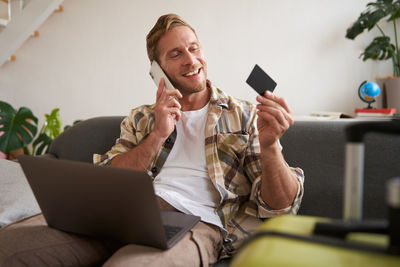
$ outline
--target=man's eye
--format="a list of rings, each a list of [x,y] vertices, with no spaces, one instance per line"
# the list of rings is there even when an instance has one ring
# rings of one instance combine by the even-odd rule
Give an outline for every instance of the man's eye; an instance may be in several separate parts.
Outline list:
[[[170,58],[177,58],[178,57],[180,53],[179,52],[175,52],[170,54]]]

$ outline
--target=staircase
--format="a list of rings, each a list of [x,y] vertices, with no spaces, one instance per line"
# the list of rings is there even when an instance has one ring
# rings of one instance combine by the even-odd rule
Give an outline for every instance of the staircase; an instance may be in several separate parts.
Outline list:
[[[58,9],[63,0],[0,0],[0,66],[4,64],[15,52],[39,27],[54,11]]]

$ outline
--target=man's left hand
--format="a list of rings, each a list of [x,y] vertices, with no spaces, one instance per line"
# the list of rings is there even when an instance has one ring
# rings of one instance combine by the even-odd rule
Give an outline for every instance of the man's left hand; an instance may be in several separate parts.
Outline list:
[[[260,144],[262,148],[267,148],[276,143],[281,137],[289,128],[294,122],[292,116],[291,111],[285,99],[281,97],[277,96],[269,91],[265,91],[264,96],[257,96],[257,102],[260,102],[257,106],[257,112],[258,116],[257,125],[259,133],[259,138]]]

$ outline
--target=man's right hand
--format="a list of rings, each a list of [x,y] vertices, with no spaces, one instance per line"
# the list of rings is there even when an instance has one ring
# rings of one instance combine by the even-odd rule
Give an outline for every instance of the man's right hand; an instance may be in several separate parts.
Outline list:
[[[156,96],[155,115],[155,123],[153,133],[159,137],[165,139],[173,132],[175,125],[175,121],[179,121],[181,114],[181,106],[177,99],[183,98],[181,94],[178,89],[170,90],[165,89],[165,82],[163,78],[161,78],[158,88]]]
[[[113,158],[110,164],[113,166],[128,168],[139,170],[145,170],[147,169],[165,141],[173,131],[175,126],[175,120],[178,121],[181,116],[181,106],[177,99],[183,98],[179,90],[168,90],[164,88],[164,80],[161,79],[157,92],[155,110],[155,121],[153,131],[138,145],[134,148]]]

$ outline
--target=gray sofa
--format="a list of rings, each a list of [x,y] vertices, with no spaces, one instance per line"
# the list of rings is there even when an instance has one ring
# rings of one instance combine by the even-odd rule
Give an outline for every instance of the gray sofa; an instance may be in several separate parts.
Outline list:
[[[305,193],[299,214],[337,218],[342,218],[344,162],[345,127],[356,120],[351,119],[333,120],[297,121],[284,135],[281,140],[284,155],[289,165],[301,167],[305,173]],[[400,136],[370,133],[366,137],[364,192],[364,218],[383,218],[387,215],[384,195],[385,191],[385,181],[391,177],[400,176]],[[120,123],[124,117],[117,116],[113,117],[100,117],[89,119],[77,124],[64,132],[54,141],[50,148],[48,156],[64,159],[92,162],[93,153],[104,153],[114,144],[120,133]]]
[[[284,155],[289,165],[301,167],[305,173],[305,193],[299,213],[303,215],[321,216],[331,218],[342,218],[345,134],[344,129],[355,120],[349,119],[341,119],[339,120],[317,121],[297,121],[284,135],[281,140]],[[365,156],[364,207],[364,218],[386,218],[386,208],[384,196],[385,186],[385,181],[391,177],[400,176],[400,136],[376,134],[372,133],[367,135],[365,139],[366,149]],[[62,133],[52,144],[49,153],[45,156],[57,158],[87,162],[92,162],[93,153],[104,153],[114,144],[120,133],[120,124],[123,119],[122,115],[113,117],[97,117],[80,122]],[[21,197],[15,200],[21,210],[16,215],[21,217],[40,212],[37,206],[32,207],[27,212],[21,208],[27,208],[27,202],[21,203]],[[223,260],[214,265],[214,267],[228,266],[229,261]],[[23,187],[25,191],[29,189],[26,181],[21,180],[19,187]],[[0,206],[0,215],[5,214],[8,221],[15,219],[3,212]],[[11,166],[20,177],[21,170],[15,166]],[[34,202],[33,195],[29,202]]]

